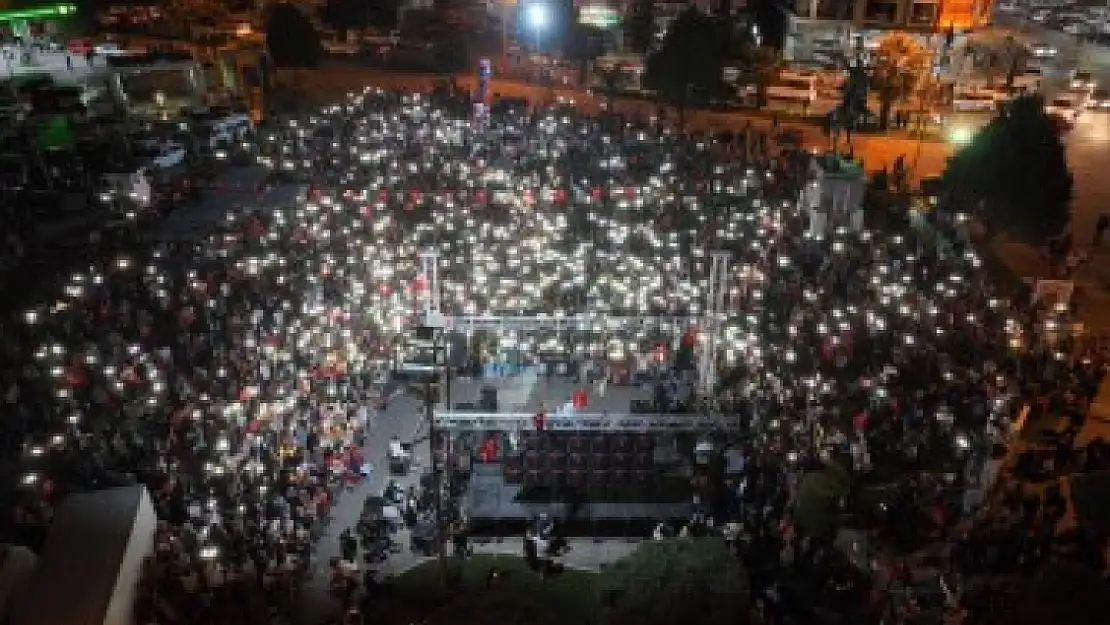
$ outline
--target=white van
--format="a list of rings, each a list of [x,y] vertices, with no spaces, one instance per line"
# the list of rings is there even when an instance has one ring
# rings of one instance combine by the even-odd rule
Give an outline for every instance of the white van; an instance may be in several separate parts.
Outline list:
[[[797,74],[792,72],[785,72],[767,88],[767,99],[797,103],[813,103],[817,98],[817,76]]]
[[[998,101],[995,95],[990,92],[981,90],[958,92],[954,95],[952,107],[954,112],[992,112],[996,110],[998,106]]]

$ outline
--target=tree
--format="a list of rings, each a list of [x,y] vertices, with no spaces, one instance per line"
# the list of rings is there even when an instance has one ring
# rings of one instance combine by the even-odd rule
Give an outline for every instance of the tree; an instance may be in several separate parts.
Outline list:
[[[645,54],[652,48],[656,33],[654,6],[653,0],[636,0],[632,7],[631,14],[628,21],[627,28],[630,44],[633,51]]]
[[[322,53],[320,37],[306,15],[293,4],[281,3],[270,6],[266,16],[265,29],[268,53],[275,66],[286,68],[305,68],[317,66]]]
[[[746,47],[741,56],[744,71],[741,75],[741,82],[746,85],[755,85],[756,89],[757,104],[759,108],[766,106],[768,89],[778,76],[782,65],[780,57],[774,49],[764,46]]]
[[[723,88],[722,71],[726,47],[720,40],[720,31],[715,21],[691,7],[680,13],[672,23],[669,33],[658,50],[648,56],[645,68],[644,82],[648,88],[656,91],[661,100],[676,106],[679,112],[679,128],[684,128],[686,106],[692,101],[705,101],[721,92]]]
[[[781,50],[785,40],[788,28],[786,15],[782,10],[782,4],[777,0],[752,0],[746,3],[746,9],[754,21],[754,25],[758,30],[765,45]],[[849,15],[847,19],[851,19]]]
[[[1072,182],[1058,124],[1045,113],[1042,99],[1036,95],[1024,95],[1015,99],[1004,108],[1000,115],[984,128],[950,160],[944,176],[945,202],[976,213],[1019,238],[1032,242],[1041,242],[1062,232],[1070,220],[1070,205]]]
[[[900,33],[886,35],[879,43],[871,70],[870,84],[880,101],[879,121],[882,127],[887,127],[891,111],[894,104],[910,97],[923,87],[931,72],[931,56],[927,50],[911,36]]]
[[[76,27],[80,33],[97,33],[101,26],[100,19],[100,13],[108,8],[108,3],[104,0],[89,0],[77,4],[77,15],[74,21]],[[9,3],[7,8],[14,9],[23,8],[30,3],[22,2]]]
[[[594,26],[579,23],[575,18],[570,28],[565,47],[566,56],[577,63],[581,80],[585,81],[587,77],[589,64],[604,52],[605,46],[606,33],[601,29]]]
[[[806,472],[799,481],[798,490],[793,506],[794,523],[799,533],[808,536],[830,538],[834,537],[839,527],[841,508],[841,501],[849,492],[849,478],[846,471],[838,465],[828,462],[818,470]]]
[[[328,0],[324,6],[321,15],[322,20],[335,30],[342,31],[361,29],[372,27],[383,29],[392,29],[397,27],[400,5],[399,0],[376,0],[370,3],[360,0]]]
[[[697,623],[701,625],[742,625],[748,621],[748,581],[746,572],[739,561],[719,538],[676,538],[642,543],[632,555],[611,565],[599,574],[598,583],[603,609],[611,623],[636,623],[640,625],[672,625],[676,623]]]

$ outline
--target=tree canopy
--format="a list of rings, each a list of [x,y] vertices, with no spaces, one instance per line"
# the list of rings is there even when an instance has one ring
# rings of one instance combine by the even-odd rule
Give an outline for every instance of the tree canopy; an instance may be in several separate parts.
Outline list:
[[[266,15],[265,28],[268,53],[275,66],[289,68],[306,68],[318,65],[322,50],[319,35],[305,14],[294,5],[286,3],[271,5]]]
[[[802,535],[830,537],[834,536],[838,528],[841,509],[841,499],[847,495],[849,490],[849,478],[846,471],[838,465],[830,463],[824,465],[818,470],[806,472],[801,478],[793,506],[794,521],[797,529]]]
[[[633,554],[603,570],[598,579],[600,595],[609,622],[645,625],[672,625],[676,623],[697,623],[701,625],[742,625],[747,622],[749,593],[747,575],[740,562],[719,538],[677,538],[643,542]]]
[[[658,50],[648,56],[645,66],[645,85],[656,92],[661,99],[677,106],[681,113],[688,103],[705,100],[721,92],[723,86],[722,73],[727,45],[717,21],[693,8],[688,8],[679,14],[672,23],[669,32]]]
[[[950,160],[944,178],[947,200],[959,207],[989,219],[994,226],[1024,240],[1036,242],[1058,235],[1069,223],[1072,182],[1058,124],[1045,113],[1043,100],[1037,95],[1026,95],[1015,99]]]
[[[930,53],[914,37],[901,33],[893,33],[882,38],[875,52],[875,56],[871,69],[870,86],[879,98],[880,106],[879,116],[881,125],[886,127],[893,104],[909,98],[923,89],[930,75],[932,61]]]
[[[743,84],[751,84],[756,86],[757,106],[761,107],[766,106],[768,89],[778,76],[783,64],[776,50],[765,46],[746,46],[741,51],[740,60],[744,69],[739,81]]]
[[[378,0],[368,3],[362,0],[328,0],[324,6],[321,15],[322,20],[335,30],[344,31],[372,27],[384,29],[397,28],[400,5],[399,0]]]
[[[643,54],[650,50],[654,41],[656,28],[655,21],[654,2],[650,0],[635,0],[625,26],[629,36],[630,47],[633,51]]]

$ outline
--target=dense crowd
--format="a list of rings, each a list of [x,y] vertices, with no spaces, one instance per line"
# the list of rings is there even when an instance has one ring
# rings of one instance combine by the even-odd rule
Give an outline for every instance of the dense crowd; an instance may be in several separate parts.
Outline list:
[[[740,466],[700,509],[697,526],[714,517],[742,552],[769,618],[786,618],[798,563],[819,561],[835,542],[819,521],[794,507],[817,468],[840,459],[853,484],[883,484],[880,527],[896,533],[927,509],[935,541],[958,545],[951,560],[961,574],[1020,565],[985,556],[1032,527],[1051,543],[1052,500],[1013,521],[977,523],[968,535],[955,535],[956,522],[982,506],[965,492],[981,489],[980,469],[1021,419],[1040,422],[1042,412],[1064,416],[1065,456],[1104,371],[1103,345],[1072,334],[1067,303],[1034,304],[997,292],[976,253],[958,236],[939,242],[932,229],[869,231],[859,216],[817,208],[805,184],[814,156],[750,130],[725,136],[677,135],[653,120],[581,116],[570,106],[495,108],[490,118],[473,118],[467,105],[445,94],[419,96],[368,91],[312,115],[283,119],[258,133],[259,161],[300,190],[251,212],[233,215],[201,243],[121,244],[115,256],[71,274],[56,299],[28,309],[6,336],[4,437],[22,451],[7,470],[19,484],[14,521],[24,529],[46,527],[56,503],[68,493],[119,484],[144,483],[155,498],[161,525],[144,607],[159,622],[262,620],[291,606],[335,499],[365,472],[361,442],[383,397],[385,374],[406,358],[405,346],[434,293],[445,315],[593,315],[566,333],[489,333],[470,336],[461,368],[500,362],[586,361],[602,369],[668,373],[695,365],[678,361],[677,336],[703,333],[711,251],[728,251],[727,312],[718,327],[720,381],[713,393],[718,410],[741,415],[748,436],[728,442]],[[607,325],[607,316],[666,318],[651,324]],[[1028,510],[1025,497],[1010,498],[988,510]],[[431,251],[438,279],[422,272],[421,255]],[[1038,542],[1020,547],[1048,558]]]

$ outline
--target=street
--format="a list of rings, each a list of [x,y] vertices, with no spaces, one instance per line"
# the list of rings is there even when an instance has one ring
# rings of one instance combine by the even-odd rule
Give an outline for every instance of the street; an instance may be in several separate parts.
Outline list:
[[[1105,174],[1110,164],[1110,113],[1099,111],[1086,111],[1080,115],[1076,126],[1066,137],[1068,161],[1074,178],[1072,231],[1076,244],[1082,247],[1088,246],[1093,237],[1095,225],[1100,214],[1110,212],[1110,176]],[[1001,25],[976,34],[976,40],[1000,42],[1008,35],[1026,43],[1048,43],[1058,49],[1058,70],[1076,69],[1090,72],[1101,86],[1110,87],[1110,48],[1091,43],[1080,42],[1075,36],[1059,31],[1050,30],[1029,22],[1004,21]]]
[[[330,521],[326,530],[314,549],[311,571],[304,583],[300,600],[299,623],[314,625],[335,614],[340,607],[330,588],[331,573],[329,564],[332,559],[341,556],[339,537],[344,529],[353,528],[360,517],[367,497],[380,495],[392,478],[404,489],[417,484],[421,473],[430,466],[427,444],[414,445],[413,466],[406,476],[390,477],[387,456],[389,442],[394,436],[403,441],[413,441],[424,418],[422,403],[411,395],[401,394],[374,416],[363,450],[366,460],[374,467],[369,477],[361,480],[342,494],[330,512]],[[387,562],[375,567],[384,575],[398,574],[426,559],[409,550],[408,531],[401,531],[393,538],[401,546],[401,551],[392,555]]]

